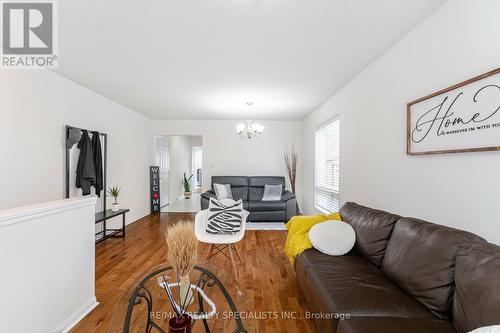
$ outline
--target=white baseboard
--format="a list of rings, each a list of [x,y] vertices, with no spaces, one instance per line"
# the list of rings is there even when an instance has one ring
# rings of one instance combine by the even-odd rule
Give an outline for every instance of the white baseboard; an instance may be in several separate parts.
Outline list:
[[[99,305],[99,301],[98,303],[95,296],[83,305],[62,323],[59,327],[54,330],[54,333],[67,333],[75,326],[95,308]]]

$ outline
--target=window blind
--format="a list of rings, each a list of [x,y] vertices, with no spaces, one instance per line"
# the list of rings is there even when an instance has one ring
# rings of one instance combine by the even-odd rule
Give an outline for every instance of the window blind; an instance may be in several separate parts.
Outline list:
[[[326,212],[335,212],[339,210],[340,200],[339,190],[340,172],[340,156],[339,152],[340,148],[340,120],[336,119],[329,122],[317,128],[315,136],[315,205],[317,209]]]

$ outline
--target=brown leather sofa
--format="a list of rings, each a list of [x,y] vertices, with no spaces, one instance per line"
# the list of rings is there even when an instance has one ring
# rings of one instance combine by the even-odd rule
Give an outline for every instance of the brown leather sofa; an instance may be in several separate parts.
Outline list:
[[[489,243],[480,237],[471,233],[415,219],[400,216],[347,202],[340,211],[343,220],[353,226],[357,238],[353,250],[345,256],[328,256],[314,249],[307,250],[297,258],[295,266],[298,284],[308,304],[310,312],[308,316],[314,320],[319,332],[356,333],[464,333],[480,327],[500,324],[500,247]]]

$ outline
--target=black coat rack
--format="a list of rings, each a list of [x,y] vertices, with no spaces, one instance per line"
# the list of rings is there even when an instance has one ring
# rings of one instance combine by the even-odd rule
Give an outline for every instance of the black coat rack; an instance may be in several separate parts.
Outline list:
[[[107,133],[96,132],[104,138],[103,157],[103,189],[104,193],[103,197],[103,210],[106,211],[106,198],[107,182],[106,184],[107,178]],[[66,148],[65,161],[66,165],[65,170],[66,168],[66,198],[70,198],[70,148]],[[72,126],[66,125],[66,134],[65,138],[67,139],[69,135],[69,131],[72,129],[76,129],[82,131],[86,131],[90,133],[97,131],[88,130]]]
[[[93,132],[97,132],[99,136],[104,138],[103,149],[103,192],[102,196],[103,204],[103,211],[95,213],[95,224],[102,223],[103,225],[102,231],[96,233],[96,244],[97,243],[111,237],[125,237],[125,215],[130,209],[121,209],[117,212],[108,211],[107,208],[106,198],[107,184],[107,134],[96,131],[66,125],[65,139],[67,139],[69,135],[69,131],[72,129],[76,129],[82,131]],[[70,198],[70,148],[66,147],[65,160],[65,172],[66,198]],[[122,228],[116,229],[108,229],[106,225],[106,220],[122,215]],[[97,238],[101,233],[102,237]]]

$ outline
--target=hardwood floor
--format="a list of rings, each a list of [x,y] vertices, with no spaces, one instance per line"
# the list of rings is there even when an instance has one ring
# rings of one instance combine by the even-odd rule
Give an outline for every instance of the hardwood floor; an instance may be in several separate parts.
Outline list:
[[[299,333],[315,332],[313,321],[302,319],[307,308],[304,300],[296,284],[294,271],[283,252],[286,235],[286,231],[247,231],[244,240],[237,244],[244,261],[243,265],[237,265],[238,274],[243,290],[243,296],[238,296],[230,262],[222,255],[215,256],[208,265],[201,264],[210,246],[200,242],[199,249],[199,264],[216,274],[231,294],[239,311],[243,313],[243,323],[248,332],[295,332]],[[168,225],[179,220],[194,220],[194,214],[186,213],[167,213],[155,216],[150,215],[128,226],[126,239],[110,239],[96,245],[96,295],[100,304],[70,332],[79,333],[109,332],[111,322],[117,323],[123,310],[116,305],[129,297],[131,289],[146,275],[159,265],[166,265],[166,249],[163,231]],[[230,332],[229,328],[224,329],[225,324],[223,319],[212,319],[212,332]],[[268,318],[277,316],[277,319]]]

